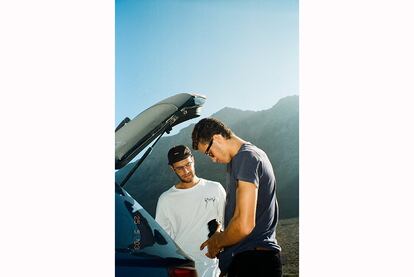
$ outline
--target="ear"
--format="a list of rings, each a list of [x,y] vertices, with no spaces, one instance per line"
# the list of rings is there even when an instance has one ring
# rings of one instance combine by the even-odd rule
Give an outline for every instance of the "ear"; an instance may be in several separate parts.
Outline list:
[[[222,143],[225,139],[224,138],[221,134],[216,134],[211,137],[215,140],[214,141]]]
[[[170,165],[169,164],[170,169],[174,172],[175,172],[173,167]]]

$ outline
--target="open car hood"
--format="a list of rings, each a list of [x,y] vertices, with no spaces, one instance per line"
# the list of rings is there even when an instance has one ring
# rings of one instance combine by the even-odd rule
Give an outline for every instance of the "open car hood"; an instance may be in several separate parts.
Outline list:
[[[159,102],[142,112],[130,121],[129,118],[124,119],[115,130],[115,169],[119,169],[123,167],[127,164],[155,139],[165,132],[169,133],[173,126],[183,122],[200,116],[201,108],[207,98],[201,95],[185,93],[181,93],[165,99]]]

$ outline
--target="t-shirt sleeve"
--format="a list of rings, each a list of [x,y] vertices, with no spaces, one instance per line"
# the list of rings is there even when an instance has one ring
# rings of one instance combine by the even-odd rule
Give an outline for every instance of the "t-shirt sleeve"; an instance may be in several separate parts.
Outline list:
[[[249,182],[255,184],[257,188],[258,187],[260,174],[259,172],[260,168],[260,161],[258,157],[252,152],[245,151],[245,152],[240,153],[240,154],[235,165],[235,170],[236,174],[235,175],[237,180],[242,181]]]
[[[174,239],[175,239],[175,237],[172,226],[171,222],[168,217],[167,211],[165,205],[165,201],[160,197],[157,204],[156,210],[156,214],[155,219],[156,221],[167,233],[169,235]]]

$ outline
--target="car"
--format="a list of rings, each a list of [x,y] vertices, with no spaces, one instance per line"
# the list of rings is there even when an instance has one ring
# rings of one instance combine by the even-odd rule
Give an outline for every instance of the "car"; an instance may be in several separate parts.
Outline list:
[[[173,240],[144,208],[123,188],[129,179],[144,160],[151,152],[158,141],[165,133],[169,133],[173,127],[181,123],[199,116],[206,97],[198,94],[181,93],[172,96],[157,103],[139,114],[132,120],[126,118],[115,128],[115,170],[120,169],[133,162],[130,162],[146,149],[144,153],[134,165],[129,173],[119,183],[115,181],[115,277],[151,276],[180,277],[198,277],[193,261]]]

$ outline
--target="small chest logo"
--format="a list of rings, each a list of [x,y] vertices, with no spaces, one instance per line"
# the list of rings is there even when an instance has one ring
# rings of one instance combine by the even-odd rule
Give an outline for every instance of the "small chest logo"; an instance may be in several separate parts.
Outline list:
[[[214,204],[214,203],[216,199],[215,197],[206,197],[205,199],[204,197],[205,205],[206,209],[208,204],[210,202]]]

